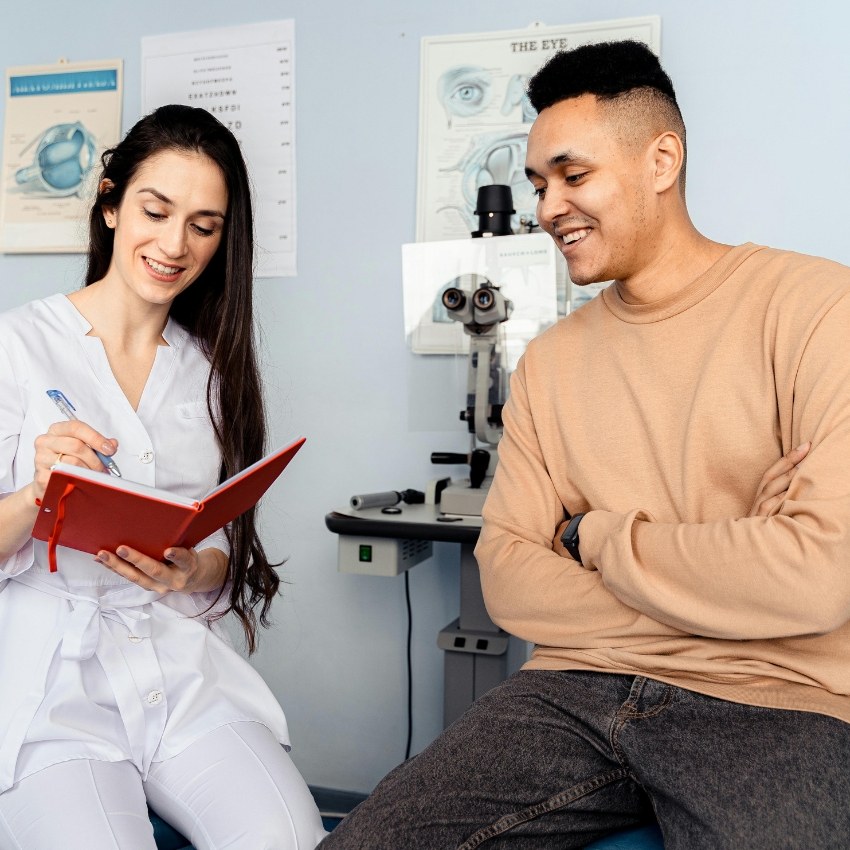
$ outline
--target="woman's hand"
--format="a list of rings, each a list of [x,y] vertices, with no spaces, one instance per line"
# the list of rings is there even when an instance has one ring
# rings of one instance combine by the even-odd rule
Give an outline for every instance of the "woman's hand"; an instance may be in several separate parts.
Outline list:
[[[106,438],[85,423],[78,421],[65,421],[52,424],[46,434],[39,435],[35,441],[35,470],[32,488],[33,499],[42,499],[50,476],[50,468],[60,460],[65,463],[106,473],[106,469],[90,446],[94,446],[105,455],[112,456],[116,451],[118,444],[117,440]]]
[[[165,561],[158,561],[126,546],[119,546],[115,554],[101,550],[94,559],[107,568],[145,589],[164,594],[171,592],[188,593],[216,591],[227,581],[228,557],[220,549],[210,548],[198,552],[194,549],[172,547],[164,553]]]
[[[811,442],[807,442],[794,449],[770,467],[765,473],[760,483],[759,488],[748,517],[763,516],[769,516],[774,509],[786,497],[788,488],[798,465],[807,455],[811,446]]]

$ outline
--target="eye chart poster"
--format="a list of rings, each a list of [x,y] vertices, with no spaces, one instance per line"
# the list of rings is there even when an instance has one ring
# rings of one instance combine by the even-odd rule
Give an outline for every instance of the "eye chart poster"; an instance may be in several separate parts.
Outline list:
[[[142,110],[147,113],[165,104],[183,104],[207,109],[233,132],[242,148],[252,182],[253,193],[258,277],[296,276],[294,20],[281,20],[233,27],[147,37],[142,39]]]
[[[5,112],[2,166],[0,173],[0,251],[7,253],[75,253],[87,251],[88,241],[88,215],[95,193],[100,155],[120,140],[123,66],[121,59],[92,62],[66,63],[8,68],[5,77]]]
[[[646,43],[656,54],[660,54],[660,16],[644,17],[556,27],[537,25],[521,30],[423,38],[421,43],[419,155],[416,241],[467,239],[478,224],[474,212],[479,186],[501,183],[512,187],[515,210],[514,229],[518,229],[520,217],[535,219],[536,199],[524,173],[527,136],[536,114],[525,95],[527,83],[540,66],[557,51],[591,43],[631,39]]]

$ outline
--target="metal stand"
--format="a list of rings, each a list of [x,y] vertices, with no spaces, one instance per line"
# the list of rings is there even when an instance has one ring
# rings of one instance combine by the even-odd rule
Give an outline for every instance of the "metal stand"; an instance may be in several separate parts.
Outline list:
[[[460,617],[441,630],[438,637],[438,646],[445,651],[444,682],[444,729],[460,717],[478,698],[504,680],[507,675],[507,652],[509,635],[493,623],[485,609],[478,565],[474,555],[474,543],[461,543],[461,576]]]
[[[329,530],[340,535],[339,568],[341,572],[396,575],[416,561],[405,561],[404,551],[418,553],[424,541],[441,541],[461,544],[460,617],[439,632],[437,644],[444,652],[444,726],[448,726],[462,715],[474,701],[506,678],[509,635],[494,624],[487,613],[484,603],[478,565],[473,552],[483,523],[480,516],[456,517],[454,522],[442,523],[440,505],[407,505],[399,515],[385,515],[378,509],[351,510],[347,508],[327,515],[324,519]],[[381,542],[387,544],[392,551],[385,559],[379,550]]]

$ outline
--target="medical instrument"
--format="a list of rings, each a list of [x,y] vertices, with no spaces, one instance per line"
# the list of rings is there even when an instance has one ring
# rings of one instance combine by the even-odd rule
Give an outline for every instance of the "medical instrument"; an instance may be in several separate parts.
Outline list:
[[[437,646],[445,652],[443,700],[444,729],[470,708],[471,703],[507,677],[507,651],[510,637],[491,620],[484,604],[477,562],[473,553],[483,524],[480,516],[446,516],[441,512],[442,504],[425,504],[406,507],[402,515],[386,516],[378,509],[354,510],[348,507],[325,516],[326,528],[338,535],[339,558],[338,567],[340,573],[395,577],[433,556],[434,542],[459,545],[460,561],[459,616],[437,633]]]
[[[406,504],[424,504],[426,494],[423,492],[411,489],[401,491],[390,491],[352,496],[349,503],[353,509],[358,510],[369,508],[379,508],[392,507],[402,502]]]
[[[470,487],[476,489],[480,488],[486,476],[491,458],[489,451],[482,449],[475,449],[468,454],[437,452],[431,453],[431,464],[470,464]],[[469,410],[462,412],[462,418],[469,413]]]
[[[79,421],[73,412],[75,408],[63,393],[58,390],[48,390],[46,393],[50,399],[54,402],[66,418],[71,421]],[[113,459],[90,447],[110,474],[117,477],[122,477],[119,468]]]
[[[397,491],[354,496],[347,508],[326,515],[326,527],[338,536],[338,568],[341,573],[396,577],[433,556],[433,542],[460,544],[460,595],[459,616],[438,632],[437,646],[445,652],[444,679],[444,726],[448,726],[464,713],[474,701],[506,678],[509,635],[493,622],[486,609],[474,550],[482,525],[481,513],[498,460],[496,449],[503,431],[502,413],[508,391],[508,360],[503,326],[513,312],[513,303],[487,275],[467,272],[443,282],[432,308],[435,322],[459,321],[470,338],[466,406],[459,417],[466,422],[471,441],[468,452],[432,452],[431,463],[443,465],[468,465],[468,478],[453,481],[445,474],[428,482],[422,499],[412,504]],[[511,217],[515,215],[510,186],[493,184],[479,187],[476,209],[480,226],[474,237],[511,235]],[[478,244],[484,256],[498,256],[498,244],[494,241]],[[396,513],[400,501],[412,505]],[[531,222],[527,216],[523,225],[528,228]]]
[[[509,373],[503,324],[510,319],[514,305],[489,278],[481,274],[462,274],[442,290],[440,300],[448,320],[460,322],[470,339],[467,386],[467,406],[460,414],[460,420],[467,422],[471,443],[469,455],[441,452],[432,453],[431,462],[435,464],[455,464],[468,463],[470,467],[469,479],[452,483],[443,490],[440,502],[444,514],[480,516],[498,460],[496,449],[502,434],[502,411],[507,398]],[[472,238],[512,235],[511,217],[515,212],[510,185],[491,184],[479,187],[475,212],[479,219],[479,229],[471,234]]]
[[[479,225],[478,230],[472,232],[472,238],[513,235],[511,218],[516,212],[513,206],[512,194],[510,186],[494,184],[482,186],[478,189],[477,204],[473,214],[478,216]]]
[[[431,462],[437,464],[470,463],[470,478],[450,485],[442,491],[441,506],[445,514],[480,515],[498,459],[496,448],[502,434],[502,413],[508,390],[508,372],[504,335],[501,331],[502,324],[510,318],[514,305],[483,275],[467,275],[475,289],[471,291],[458,287],[450,287],[443,292],[442,301],[450,319],[461,322],[467,335],[471,337],[467,387],[467,408],[460,413],[460,419],[467,422],[472,446],[468,455],[438,452],[432,453]]]

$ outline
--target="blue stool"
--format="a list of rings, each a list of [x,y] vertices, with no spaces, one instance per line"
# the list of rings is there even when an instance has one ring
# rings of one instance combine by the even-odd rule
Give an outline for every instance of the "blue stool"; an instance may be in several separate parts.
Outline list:
[[[630,829],[602,839],[587,846],[584,850],[665,850],[660,830],[657,825],[652,825],[635,829]]]
[[[168,824],[149,810],[149,815],[151,823],[153,827],[155,843],[158,850],[189,850],[194,850],[187,840]]]

